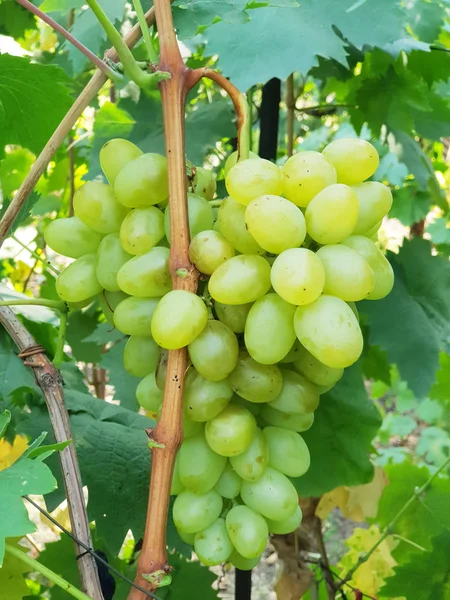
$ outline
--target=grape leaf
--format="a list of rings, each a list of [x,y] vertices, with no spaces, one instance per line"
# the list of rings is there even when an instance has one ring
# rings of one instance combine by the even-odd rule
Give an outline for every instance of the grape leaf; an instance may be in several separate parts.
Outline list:
[[[426,231],[431,237],[432,242],[437,245],[446,244],[450,244],[450,227],[447,218],[439,218],[427,225]]]
[[[10,234],[14,234],[19,226],[23,225],[24,222],[29,218],[32,211],[34,207],[40,198],[39,194],[33,190],[27,198],[25,202],[21,207],[8,233]],[[3,203],[0,212],[0,219],[1,219],[12,201],[10,199],[6,199]],[[1,136],[1,130],[0,133]]]
[[[9,424],[11,420],[11,413],[9,410],[5,409],[0,415],[0,437],[1,439],[4,435]]]
[[[3,564],[0,568],[0,589],[4,595],[4,598],[8,600],[21,600],[26,597],[28,597],[30,590],[25,581],[23,574],[28,572],[30,570],[25,563],[15,556],[8,553],[4,556]],[[9,538],[8,543],[15,546],[23,552],[27,552],[27,549],[10,539]]]
[[[207,568],[199,564],[199,562],[187,560],[177,555],[170,555],[169,560],[170,564],[174,571],[172,571],[172,584],[165,588],[158,589],[158,596],[163,600],[186,600],[189,598],[201,598],[201,600],[218,600],[217,591],[213,590],[212,585],[216,581],[216,576]]]
[[[430,195],[414,186],[406,186],[394,191],[393,204],[389,214],[390,218],[398,218],[403,225],[410,226],[420,221],[425,218],[430,210]]]
[[[66,339],[72,350],[74,356],[77,360],[85,362],[99,362],[102,355],[102,347],[94,342],[86,342],[85,340],[96,331],[98,324],[98,316],[94,305],[85,311],[77,311],[69,313]]]
[[[15,38],[19,38],[23,36],[26,30],[36,28],[37,22],[32,13],[20,5],[14,0],[0,0],[0,35],[6,35]]]
[[[437,400],[445,406],[450,408],[450,356],[444,352],[441,352],[439,358],[440,367],[436,374],[436,379],[430,391],[430,397]]]
[[[181,38],[190,38],[194,36],[200,27],[205,27],[209,26],[214,22],[216,18],[227,22],[228,23],[235,24],[248,21],[249,19],[248,15],[245,11],[247,0],[207,0],[180,0],[174,4],[173,13],[175,26]]]
[[[73,541],[67,536],[63,534],[59,541],[46,544],[45,551],[40,554],[39,558],[39,562],[53,571],[70,583],[81,589],[81,584],[77,562],[75,558]],[[54,586],[51,592],[51,600],[67,600],[67,592],[61,588]]]
[[[38,393],[39,389],[36,384],[32,372],[29,368],[25,367],[21,359],[17,356],[15,347],[11,339],[4,329],[0,329],[0,398],[7,400],[13,392],[19,388],[29,388]]]
[[[432,44],[438,37],[445,18],[445,6],[439,2],[429,2],[425,0],[415,0],[408,5],[408,19],[412,30],[419,39]]]
[[[399,161],[397,155],[391,152],[387,152],[380,160],[379,166],[372,179],[383,182],[388,182],[392,185],[399,186],[403,185],[404,178],[408,175],[408,171],[405,165]]]
[[[103,354],[100,361],[100,366],[108,370],[108,382],[115,387],[114,399],[119,400],[121,406],[135,412],[139,406],[136,399],[136,389],[140,380],[127,372],[124,367],[123,362],[123,353],[126,339],[113,345],[107,352]]]

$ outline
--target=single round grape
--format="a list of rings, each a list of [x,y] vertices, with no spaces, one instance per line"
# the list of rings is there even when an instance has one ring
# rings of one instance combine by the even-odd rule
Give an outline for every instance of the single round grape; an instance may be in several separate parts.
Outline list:
[[[56,279],[56,290],[61,299],[70,303],[76,303],[85,301],[100,293],[103,289],[96,277],[96,254],[85,254],[69,265]]]
[[[97,256],[96,272],[97,278],[102,287],[107,290],[113,292],[121,291],[117,281],[117,274],[119,270],[131,257],[122,247],[117,233],[112,233],[105,236],[102,240],[98,249]]]
[[[273,534],[279,534],[284,535],[296,531],[299,527],[302,521],[302,512],[300,506],[298,506],[295,512],[288,518],[284,520],[280,521],[274,521],[269,519],[265,519],[268,525],[269,532]]]
[[[296,359],[293,364],[294,369],[315,385],[326,387],[335,385],[342,377],[344,372],[343,368],[332,368],[322,363],[305,348],[300,345],[297,354]]]
[[[228,260],[217,269],[210,278],[208,287],[210,294],[213,299],[222,303],[236,305],[252,302],[263,296],[270,289],[270,267],[263,257],[255,255],[239,255]]]
[[[130,162],[144,153],[133,143],[125,139],[116,138],[110,140],[104,144],[99,153],[100,164],[103,172],[111,185],[113,185],[116,178],[121,169]]]
[[[146,253],[132,258],[122,266],[117,275],[117,281],[121,289],[129,295],[148,298],[160,297],[170,291],[172,286],[169,265],[169,260],[170,252],[168,248],[157,246]]]
[[[392,205],[393,200],[391,190],[380,182],[370,181],[352,187],[358,198],[359,208],[358,220],[352,234],[365,235],[375,227],[379,228],[378,225],[388,213]]]
[[[123,220],[128,213],[128,209],[121,205],[117,202],[112,189],[109,185],[98,182],[88,182],[77,189],[74,195],[74,213],[86,226],[95,231],[102,234],[114,233],[118,231]]]
[[[155,373],[151,372],[142,379],[138,385],[136,391],[136,398],[140,406],[146,410],[156,414],[161,408],[163,397],[163,392],[158,387],[156,383]]]
[[[264,194],[268,194],[281,195],[283,187],[282,174],[277,165],[267,160],[258,158],[254,159],[250,158],[236,163],[230,170],[227,175],[225,180],[227,192],[231,197],[242,205],[246,206],[255,198]]]
[[[244,480],[249,481],[257,481],[263,474],[269,463],[269,448],[265,437],[260,429],[258,428],[249,447],[242,453],[236,456],[230,458],[231,465],[239,476]]]
[[[296,510],[298,505],[298,494],[293,485],[285,475],[271,467],[267,467],[266,471],[258,481],[254,482],[243,481],[241,492],[241,498],[247,506],[267,518],[274,520],[284,520],[292,516]]]
[[[323,154],[329,162],[333,164],[336,169],[338,182],[349,185],[359,184],[373,175],[378,167],[379,161],[379,157],[377,152],[373,145],[366,141],[358,138],[341,138],[333,141],[324,148]]]
[[[301,348],[301,345],[298,339],[296,338],[288,353],[280,360],[280,363],[284,364],[288,363],[292,363],[295,361],[300,348]]]
[[[224,177],[226,177],[231,168],[237,163],[238,159],[238,151],[234,151],[228,156],[224,166]],[[249,153],[249,158],[251,158],[255,159],[259,158],[258,154],[255,153],[251,151]]]
[[[345,368],[357,361],[363,349],[363,337],[357,320],[351,308],[342,300],[333,296],[323,295],[314,302],[306,306],[298,307],[294,317],[294,327],[298,338],[310,353],[325,365],[336,368]]]
[[[249,232],[263,249],[274,254],[278,254],[290,248],[299,247],[304,241],[306,234],[306,226],[305,219],[301,210],[288,200],[279,196],[265,195],[256,198],[249,203],[245,213],[245,221]]]
[[[210,275],[222,264],[235,255],[235,251],[231,243],[219,232],[212,230],[206,230],[199,233],[192,239],[189,249],[189,257],[192,262],[200,272],[205,274]]]
[[[293,319],[296,307],[282,299],[275,293],[270,293],[257,300],[252,306],[248,315],[245,327],[245,345],[251,357],[261,364],[274,364],[280,361],[289,351],[296,337],[293,325]]]
[[[159,345],[169,350],[182,348],[192,342],[204,329],[208,321],[208,313],[205,305],[202,299],[195,294],[184,290],[174,290],[167,293],[160,301],[153,315],[151,325],[152,336]]]
[[[192,194],[188,194],[187,200],[188,204],[188,215],[190,239],[194,238],[199,233],[205,230],[211,230],[214,220],[212,208],[208,201],[200,195]],[[166,207],[164,214],[164,225],[166,238],[170,241],[170,214],[169,207]]]
[[[230,403],[221,413],[206,423],[205,432],[206,439],[211,449],[222,456],[235,456],[245,451],[250,445],[256,430],[256,422],[254,417],[251,412],[244,408]]]
[[[239,495],[242,483],[242,480],[236,472],[231,465],[228,460],[225,467],[216,484],[214,488],[223,498],[232,499],[236,498]]]
[[[283,383],[281,391],[277,397],[270,403],[271,407],[286,413],[304,415],[313,411],[318,407],[319,401],[319,393],[317,387],[299,374],[293,371],[286,369],[281,369]]]
[[[188,417],[193,421],[204,422],[209,420],[216,416],[228,405],[232,398],[233,394],[231,386],[227,380],[218,381],[211,381],[205,378],[194,369],[190,369],[187,374],[185,382],[184,401],[185,411]]]
[[[199,559],[204,565],[209,566],[219,565],[227,560],[233,551],[233,545],[228,535],[224,518],[219,518],[209,527],[203,530],[195,535],[194,546],[195,551]]]
[[[219,381],[225,379],[235,367],[237,363],[239,351],[238,341],[234,333],[224,324],[219,321],[209,320],[200,335],[192,342],[188,345],[189,356],[193,365],[202,376],[211,381]]]
[[[226,529],[234,547],[244,558],[255,558],[262,553],[267,543],[268,535],[268,527],[264,518],[257,512],[246,506],[242,505],[233,507],[228,513],[226,517]]]
[[[219,302],[215,302],[214,305],[217,318],[226,325],[235,333],[243,333],[245,329],[246,320],[251,307],[253,303],[248,303],[240,305],[233,305],[223,304]]]
[[[300,434],[294,431],[278,427],[269,426],[263,429],[263,433],[268,447],[269,465],[284,474],[290,477],[299,477],[306,473],[310,466],[310,454],[307,446]]]
[[[85,254],[97,252],[101,239],[101,235],[87,226],[77,217],[70,217],[53,220],[47,225],[44,231],[44,238],[47,245],[53,250],[58,253],[71,258],[78,258]]]
[[[234,391],[243,398],[251,402],[260,403],[269,402],[278,396],[282,388],[282,377],[280,369],[275,365],[263,365],[254,360],[247,352],[241,351],[239,355],[238,362],[235,368],[229,377],[229,381]]]
[[[175,495],[175,496],[179,494],[185,489],[180,480],[179,475],[178,467],[179,461],[179,457],[177,453],[175,460],[171,486],[170,495]]]
[[[261,412],[261,416],[266,423],[270,425],[299,432],[307,431],[313,425],[314,419],[314,412],[311,412],[303,414],[292,414],[283,412],[273,408],[269,405],[264,405]]]
[[[114,314],[117,307],[122,301],[130,297],[122,291],[115,292],[111,292],[104,290],[99,294],[98,298],[100,306],[107,321],[110,325],[114,325]]]
[[[245,254],[263,254],[265,252],[248,231],[245,222],[245,215],[246,207],[232,199],[231,197],[227,197],[222,202],[219,208],[216,224],[220,232],[232,245],[238,252]]]
[[[216,191],[216,179],[214,173],[202,167],[195,167],[195,173],[192,182],[191,187],[193,193],[201,196],[209,201],[212,200]]]
[[[152,206],[147,208],[134,209],[126,216],[121,225],[120,232],[120,241],[125,251],[133,255],[137,255],[145,253],[152,249],[159,242],[164,238],[164,214],[157,208]]]
[[[201,494],[193,492],[189,490],[184,490],[176,497],[173,507],[173,520],[176,527],[184,533],[196,533],[212,525],[221,514],[223,502],[221,497],[216,491],[212,490]]]
[[[320,259],[325,269],[325,285],[323,291],[324,294],[332,295],[347,301],[359,301],[367,298],[371,291],[373,290],[375,281],[374,274],[367,261],[355,250],[342,244],[336,244],[321,247],[317,252],[317,255]]]
[[[216,484],[226,464],[226,458],[215,453],[209,446],[206,441],[203,433],[185,440],[181,446],[178,454],[179,460],[178,466],[180,481],[185,488],[199,493],[204,493],[213,488]]]
[[[229,562],[236,568],[242,571],[249,571],[256,567],[260,561],[261,555],[254,558],[249,559],[244,557],[235,550],[234,550],[229,558]]]
[[[325,188],[337,182],[337,175],[334,167],[323,155],[318,152],[310,151],[301,151],[288,159],[282,168],[284,196],[296,205],[302,207],[306,207],[317,194]]]
[[[302,305],[311,303],[319,297],[323,290],[325,283],[325,270],[320,260],[316,254],[310,250],[302,248],[288,249],[277,257],[271,269],[271,282],[274,289],[281,298],[290,303],[296,305]]]
[[[150,373],[154,373],[160,358],[160,348],[151,337],[131,336],[126,343],[123,354],[123,360],[125,369],[132,375],[136,377],[144,377]]]
[[[158,154],[152,153],[148,153],[142,155],[127,163],[119,172],[114,182],[114,192],[118,202],[127,207],[134,208],[151,206],[164,201],[168,198],[169,193],[168,184],[167,163],[166,158]]]
[[[358,197],[351,187],[341,184],[335,184],[326,188],[316,195],[309,204],[305,212],[305,216],[308,234],[317,242],[321,244],[336,244],[342,241],[352,233],[357,223],[359,206]]]
[[[141,298],[132,296],[124,299],[117,305],[114,311],[114,324],[117,329],[124,334],[138,336],[151,336],[151,318],[159,302],[159,298]]]

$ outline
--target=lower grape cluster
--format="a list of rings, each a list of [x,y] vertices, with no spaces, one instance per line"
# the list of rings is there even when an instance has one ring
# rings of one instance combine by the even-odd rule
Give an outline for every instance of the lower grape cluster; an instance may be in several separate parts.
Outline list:
[[[115,139],[101,149],[100,162],[109,184],[96,181],[84,184],[74,195],[74,217],[54,221],[46,228],[45,240],[52,249],[76,260],[59,276],[56,287],[61,299],[76,307],[86,306],[98,298],[107,320],[128,337],[123,356],[126,371],[141,379],[136,391],[139,404],[157,418],[160,411],[166,378],[167,351],[188,346],[190,363],[185,382],[183,417],[184,440],[176,459],[171,492],[175,497],[172,518],[183,540],[192,544],[200,560],[208,566],[227,561],[244,570],[257,565],[270,533],[287,534],[299,527],[302,516],[292,478],[302,477],[311,465],[308,448],[301,434],[312,426],[321,395],[333,387],[362,353],[363,343],[355,301],[383,299],[393,287],[393,271],[376,243],[378,230],[393,201],[389,188],[380,183],[368,180],[378,167],[378,155],[374,146],[360,139],[336,139],[321,152],[298,152],[281,167],[254,155],[238,162],[234,152],[225,165],[227,196],[216,210],[210,202],[216,190],[214,175],[198,167],[189,181],[188,207],[191,261],[202,275],[198,294],[172,289],[169,267],[170,226],[168,208],[168,177],[165,157],[155,154],[144,154],[127,140]]]

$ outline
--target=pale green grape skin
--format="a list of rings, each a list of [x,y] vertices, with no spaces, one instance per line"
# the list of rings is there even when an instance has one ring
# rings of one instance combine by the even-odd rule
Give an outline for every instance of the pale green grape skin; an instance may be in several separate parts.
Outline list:
[[[281,521],[274,521],[269,519],[265,519],[268,525],[269,532],[273,534],[279,534],[284,535],[296,531],[299,527],[302,521],[302,511],[299,505],[296,510],[291,517]]]
[[[233,546],[228,534],[224,518],[219,518],[209,527],[196,534],[194,542],[194,548],[197,555],[201,562],[207,566],[213,566],[218,565],[226,561],[233,551]]]
[[[347,304],[351,309],[355,316],[359,323],[359,313],[355,303],[356,302],[348,301]]]
[[[155,373],[151,372],[144,377],[137,386],[136,393],[136,398],[140,406],[151,413],[157,413],[161,408],[163,397],[163,392],[157,387]]]
[[[317,194],[309,204],[305,212],[305,216],[308,234],[317,242],[321,244],[336,244],[342,241],[352,233],[357,223],[359,207],[358,197],[351,187],[341,184],[335,184],[326,188]]]
[[[215,417],[207,422],[205,428],[205,433],[206,439],[211,449],[218,454],[228,457],[237,455],[245,451],[250,445],[256,430],[256,424],[255,417],[246,409],[237,405],[229,404],[224,410]]]
[[[322,295],[314,303],[297,308],[294,318],[294,327],[298,338],[304,347],[321,362],[329,367],[340,368],[345,368],[356,362],[362,353],[363,345],[363,337],[357,320],[351,308],[342,300],[333,296]]]
[[[258,557],[263,551],[267,543],[268,535],[268,528],[267,523],[263,517],[257,512],[246,506],[242,505],[233,507],[228,513],[226,517],[226,529],[233,545],[237,552],[244,557],[249,559]]]
[[[103,234],[113,233],[118,231],[122,222],[129,210],[117,202],[112,189],[109,185],[99,182],[88,182],[77,189],[74,195],[74,213],[85,225],[94,231]]]
[[[192,183],[192,192],[203,197],[204,198],[209,201],[212,200],[215,194],[217,185],[214,173],[202,167],[195,167],[195,174]]]
[[[129,296],[119,303],[114,310],[114,325],[119,331],[127,335],[142,336],[151,336],[151,318],[159,302],[159,298],[144,298]]]
[[[257,566],[260,561],[262,554],[254,558],[249,559],[244,557],[235,550],[234,550],[229,558],[229,562],[236,568],[243,571],[247,571],[251,570]]]
[[[274,520],[284,520],[290,518],[295,511],[298,505],[298,493],[288,478],[283,474],[277,470],[271,467],[267,467],[266,471],[258,481],[254,482],[243,481],[241,492],[241,497],[245,504],[265,517]]]
[[[190,239],[192,239],[199,233],[205,230],[211,230],[213,225],[214,220],[212,207],[206,199],[199,195],[188,193],[188,214]],[[170,214],[169,207],[166,207],[164,214],[164,225],[166,238],[170,241]]]
[[[44,231],[44,238],[46,243],[51,249],[60,254],[72,258],[78,258],[85,254],[96,252],[101,241],[101,235],[87,226],[77,217],[68,217],[54,220],[47,225]]]
[[[196,533],[186,533],[182,531],[178,530],[177,531],[177,532],[181,540],[187,544],[193,546],[194,544]]]
[[[216,224],[220,232],[232,245],[237,251],[243,254],[264,254],[265,252],[247,230],[245,220],[245,214],[246,208],[230,197],[226,197],[223,201],[219,208]]]
[[[123,265],[117,275],[117,281],[121,290],[132,296],[148,298],[160,297],[170,291],[172,287],[169,266],[169,260],[170,252],[168,248],[157,246],[146,253],[132,258]]]
[[[371,232],[378,225],[388,213],[392,205],[393,200],[391,190],[381,182],[369,181],[352,187],[358,197],[359,207],[358,219],[355,227],[353,231],[353,235],[365,235],[371,238]]]
[[[234,333],[224,324],[219,321],[209,320],[201,333],[188,347],[189,356],[193,365],[202,376],[211,381],[220,381],[226,378],[236,366],[239,352],[239,347],[237,339]]]
[[[231,465],[239,476],[244,480],[249,481],[256,481],[261,478],[269,463],[269,448],[265,437],[262,431],[258,428],[249,447],[242,453],[236,456],[230,458]]]
[[[178,455],[179,459],[178,470],[181,483],[185,488],[198,493],[202,493],[206,492],[214,487],[224,469],[226,462],[226,458],[215,453],[209,446],[206,441],[203,433],[185,440],[181,446]]]
[[[212,230],[206,230],[199,233],[192,239],[189,249],[189,258],[196,267],[198,271],[207,275],[211,275],[219,266],[231,258],[235,256],[235,250],[229,241],[219,232]]]
[[[87,300],[100,293],[103,289],[97,279],[96,272],[96,254],[85,254],[69,265],[56,279],[56,290],[61,299],[70,303],[78,303]]]
[[[183,410],[182,417],[182,424],[184,439],[188,439],[197,435],[204,431],[204,423],[196,422],[190,419],[187,414],[185,410]]]
[[[202,332],[208,321],[208,313],[205,304],[199,296],[185,290],[173,290],[165,295],[160,301],[152,317],[151,328],[152,335],[155,340],[160,346],[169,350],[178,349],[188,345]]]
[[[119,270],[131,257],[122,247],[117,233],[112,233],[105,236],[101,242],[97,252],[97,261],[96,272],[97,278],[102,287],[108,291],[114,292],[121,291],[117,281],[117,274]]]
[[[121,225],[120,232],[120,241],[125,251],[132,255],[137,255],[145,253],[149,251],[161,241],[165,234],[164,229],[164,215],[158,208],[151,206],[152,207],[134,209],[126,216]]]
[[[334,386],[342,377],[344,372],[344,368],[332,368],[322,363],[305,348],[300,345],[296,358],[293,364],[294,369],[315,385],[322,387]]]
[[[131,208],[146,207],[161,203],[167,199],[169,194],[168,185],[167,163],[166,158],[161,155],[153,153],[148,153],[140,156],[126,164],[119,172],[114,182],[114,192],[118,202],[127,207]]]
[[[179,453],[178,453],[175,460],[171,486],[170,493],[171,496],[175,495],[175,496],[179,494],[185,489],[181,482],[179,475]]]
[[[325,269],[325,285],[323,290],[323,294],[332,295],[347,301],[359,301],[368,297],[374,287],[375,281],[374,274],[367,261],[355,250],[342,244],[322,246],[317,252],[317,255],[320,259]]]
[[[221,497],[216,491],[212,490],[201,494],[196,493],[189,490],[185,490],[179,494],[175,500],[173,507],[173,519],[174,523],[179,530],[185,533],[196,533],[212,525],[221,514],[223,502]]]
[[[230,169],[225,179],[226,187],[228,193],[231,197],[242,205],[247,206],[253,199],[265,194],[281,195],[283,187],[282,173],[278,166],[268,160],[257,158],[258,159],[250,158],[238,162]]]
[[[286,429],[298,432],[304,432],[311,428],[314,422],[314,412],[312,412],[301,414],[292,414],[283,412],[273,408],[269,405],[264,405],[261,412],[262,419],[269,425]]]
[[[301,347],[301,345],[298,339],[296,338],[288,353],[282,358],[279,362],[283,364],[292,363],[296,360],[298,354]]]
[[[282,412],[297,415],[304,415],[314,411],[319,406],[319,393],[317,387],[297,372],[283,368],[281,370],[283,383],[281,391],[277,397],[270,403],[270,406]]]
[[[214,488],[222,497],[228,499],[232,499],[236,498],[239,494],[241,489],[242,483],[242,479],[236,472],[231,465],[228,460],[225,467],[216,484]]]
[[[144,153],[133,143],[125,139],[116,138],[110,140],[104,144],[99,153],[100,164],[103,172],[111,185],[113,185],[118,174],[124,166]]]
[[[372,144],[364,140],[357,138],[342,138],[333,141],[324,148],[323,154],[329,162],[333,164],[336,169],[338,182],[349,185],[359,184],[373,175],[378,167],[379,161],[378,153]]]
[[[265,195],[254,199],[248,204],[245,214],[245,221],[249,232],[262,248],[271,253],[278,254],[290,248],[299,247],[304,241],[306,234],[306,226],[305,219],[301,210],[288,200],[279,196]]]
[[[268,447],[269,465],[289,477],[299,477],[305,474],[308,470],[310,466],[310,455],[308,447],[300,434],[294,431],[276,427],[271,426],[264,428],[263,433]]]
[[[214,305],[217,318],[226,325],[235,333],[244,333],[247,317],[253,303],[248,303],[240,305],[233,305],[223,304],[219,302],[215,302]]]
[[[114,314],[117,307],[121,302],[130,297],[122,291],[115,292],[111,292],[104,290],[99,294],[98,298],[100,306],[106,319],[109,324],[114,325]]]
[[[275,293],[270,293],[257,300],[252,306],[248,315],[245,327],[245,345],[251,357],[258,362],[265,365],[278,363],[289,351],[296,338],[293,322],[295,307],[281,298]]]
[[[154,373],[158,364],[160,357],[160,348],[151,337],[131,336],[126,343],[123,354],[123,360],[124,366],[128,373],[136,377],[144,377],[150,373]]]
[[[218,382],[207,380],[199,373],[194,369],[190,369],[187,374],[185,382],[184,403],[186,414],[192,421],[201,422],[205,422],[217,416],[229,403],[233,396],[233,391],[228,381],[224,380]]]
[[[317,194],[325,188],[337,182],[337,175],[334,167],[323,155],[318,152],[310,151],[303,151],[294,155],[288,159],[282,168],[283,176],[283,191],[286,198],[299,207],[306,207]]]
[[[224,166],[224,177],[226,177],[231,168],[237,163],[238,159],[238,151],[234,151],[228,156]],[[259,158],[258,154],[255,153],[251,151],[249,153],[249,158],[251,158],[255,159]]]
[[[232,403],[242,406],[248,410],[256,417],[258,416],[261,411],[263,404],[259,404],[245,400],[245,399],[235,393],[233,394]]]
[[[310,303],[317,299],[322,292],[325,284],[325,270],[320,260],[316,254],[308,249],[300,248],[293,248],[285,251],[276,258],[271,270],[271,282],[274,289],[282,299],[294,305],[302,305]]]
[[[378,222],[373,226],[373,227],[368,230],[361,233],[360,235],[364,235],[366,237],[370,238],[371,240],[376,242],[378,239],[378,232],[380,228],[382,225],[383,221],[382,220]]]
[[[229,381],[235,393],[250,402],[259,403],[269,402],[275,399],[281,391],[283,382],[280,369],[275,365],[263,365],[254,360],[248,353],[242,350],[239,355],[237,366],[229,376]]]
[[[214,272],[209,281],[208,289],[210,294],[213,299],[223,304],[237,305],[252,302],[263,296],[270,289],[270,267],[263,257],[255,255],[239,255],[230,259],[223,264]]]

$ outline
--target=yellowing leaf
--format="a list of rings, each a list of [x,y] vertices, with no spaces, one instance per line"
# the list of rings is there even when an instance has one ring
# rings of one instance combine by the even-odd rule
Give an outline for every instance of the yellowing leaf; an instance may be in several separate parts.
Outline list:
[[[28,446],[28,442],[26,437],[19,435],[18,434],[15,438],[13,443],[11,444],[4,439],[0,439],[0,471],[4,470],[13,464],[20,456],[25,450]]]

